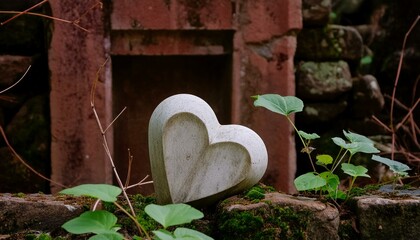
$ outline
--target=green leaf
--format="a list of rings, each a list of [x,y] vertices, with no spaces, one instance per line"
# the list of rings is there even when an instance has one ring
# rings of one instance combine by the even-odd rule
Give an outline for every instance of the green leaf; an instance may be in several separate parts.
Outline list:
[[[309,134],[303,131],[299,130],[298,133],[301,137],[307,140],[311,140],[316,139],[321,137],[318,134],[314,133]]]
[[[338,176],[328,171],[327,171],[319,174],[319,176],[326,180],[326,185],[321,188],[321,190],[326,191],[328,192],[328,196],[332,198],[333,199],[344,199],[346,198],[346,194],[340,190],[339,189],[340,181]]]
[[[332,138],[333,142],[337,145],[343,148],[348,150],[356,147],[357,146],[356,143],[346,143],[346,141],[339,137],[336,137]]]
[[[85,184],[63,190],[59,193],[66,194],[77,196],[88,196],[100,199],[101,200],[107,202],[113,202],[117,201],[117,196],[121,194],[122,190],[118,187],[112,185],[104,184]]]
[[[303,109],[303,102],[299,98],[292,96],[286,96],[284,97],[280,95],[276,94],[266,94],[262,95],[252,96],[257,99],[253,102],[256,107],[263,107],[273,112],[283,115],[287,116],[292,113],[301,112]]]
[[[124,239],[124,236],[119,233],[115,232],[116,233],[106,233],[95,235],[89,238],[89,240],[120,240]]]
[[[344,129],[343,132],[343,133],[350,142],[362,142],[374,144],[372,143],[374,142],[365,136],[355,133],[348,131],[350,132],[346,132]]]
[[[358,152],[367,153],[379,153],[380,151],[375,147],[374,146],[374,142],[365,136],[351,132],[347,132],[343,130],[343,132],[346,137],[351,143],[355,143],[355,147],[345,148],[350,151],[351,155],[353,155]]]
[[[372,158],[372,160],[374,160],[384,164],[388,166],[390,170],[391,170],[395,173],[402,176],[406,176],[409,174],[406,172],[412,169],[407,165],[397,161],[382,157],[381,157],[377,155],[373,155]]]
[[[368,169],[362,166],[356,166],[352,164],[348,163],[343,163],[342,162],[341,167],[344,172],[345,173],[353,177],[366,177],[370,178],[371,177],[367,174]]]
[[[79,217],[69,220],[61,226],[67,231],[74,234],[78,234],[91,233],[100,234],[104,233],[110,234],[114,234],[119,229],[114,227],[117,221],[117,217],[113,214],[107,211],[101,210],[97,211],[89,211],[82,213]]]
[[[351,144],[355,144],[355,147],[353,148],[348,149],[352,155],[353,155],[358,152],[367,153],[378,153],[380,152],[373,144],[365,142],[355,142]]]
[[[326,180],[319,176],[320,175],[316,175],[312,172],[310,172],[297,177],[294,181],[294,183],[297,190],[300,191],[313,190],[322,187],[326,185]]]
[[[330,193],[328,194],[329,196],[330,197],[334,199],[338,199],[345,200],[347,198],[347,194],[344,192],[338,189],[335,191],[328,192]]]
[[[182,239],[201,240],[212,240],[214,239],[202,233],[195,230],[190,229],[186,228],[180,228],[182,227],[178,228],[173,232],[177,240],[178,239]]]
[[[160,229],[156,231],[152,231],[159,240],[175,240],[175,237],[168,231],[164,229]]]
[[[370,142],[368,142],[364,139],[358,139],[362,141],[358,142],[355,137],[349,141],[351,141],[352,142],[348,143],[346,141],[339,137],[338,137],[331,138],[335,144],[349,151],[351,155],[353,155],[358,152],[369,153],[377,153],[380,151],[372,145],[374,144]],[[350,136],[354,137],[354,135]]]
[[[316,163],[319,165],[328,165],[333,163],[333,159],[330,155],[326,154],[321,154],[323,155],[317,155],[316,158],[318,161]]]
[[[152,204],[147,205],[145,208],[145,212],[151,217],[162,225],[166,229],[167,227],[186,223],[190,223],[192,220],[199,219],[204,217],[203,213],[196,209],[186,204],[170,204],[163,206]]]

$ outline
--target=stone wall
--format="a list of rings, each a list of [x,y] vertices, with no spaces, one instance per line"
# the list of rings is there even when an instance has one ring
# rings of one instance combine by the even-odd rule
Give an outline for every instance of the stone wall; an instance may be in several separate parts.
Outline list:
[[[315,132],[326,138],[325,142],[319,142],[315,145],[321,154],[325,151],[332,153],[329,148],[334,147],[329,137],[342,136],[342,130],[348,130],[369,136],[386,136],[379,139],[389,139],[389,134],[372,119],[373,114],[388,125],[389,117],[390,99],[385,96],[391,96],[403,38],[417,14],[412,8],[418,9],[419,4],[414,1],[407,1],[408,6],[391,1],[351,1],[329,0],[304,0],[303,5],[303,22],[304,26],[298,37],[297,49],[295,61],[296,65],[296,82],[297,96],[304,100],[305,106],[303,113],[297,116],[297,124],[300,129],[309,132]],[[419,34],[415,32],[407,45],[406,54],[406,62],[402,69],[407,73],[402,74],[400,82],[405,82],[398,88],[397,97],[410,106],[410,99],[417,99],[412,94],[411,88],[415,87],[414,80],[419,76],[419,72],[414,70],[412,60],[419,59],[418,46],[415,42]],[[306,172],[309,167],[301,164],[298,172]],[[400,109],[396,119],[400,119],[407,113]],[[306,156],[301,155],[297,158],[305,158],[297,162],[306,162]],[[385,140],[384,145],[389,144],[389,140]],[[407,17],[403,16],[403,12],[407,13]],[[390,148],[382,148],[383,152]]]
[[[0,123],[8,138],[9,142],[25,161],[39,172],[48,177],[50,170],[50,129],[49,106],[49,86],[46,48],[48,41],[48,21],[39,17],[29,16],[21,16],[0,27],[0,90],[8,88],[20,79],[30,65],[32,66],[28,73],[18,85],[0,95]],[[40,191],[49,192],[49,184],[34,174],[14,156],[1,137],[0,146],[0,192],[36,192]],[[40,1],[0,1],[0,11],[22,11]],[[8,14],[0,14],[0,22],[4,22],[14,15]],[[39,13],[45,13],[48,9],[44,7],[33,10]]]

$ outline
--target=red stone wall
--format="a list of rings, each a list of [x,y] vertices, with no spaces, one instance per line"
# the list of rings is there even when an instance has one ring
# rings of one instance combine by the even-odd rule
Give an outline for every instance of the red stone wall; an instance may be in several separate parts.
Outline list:
[[[92,83],[100,66],[104,63],[106,56],[106,36],[104,31],[103,12],[100,8],[91,9],[92,5],[90,1],[54,0],[50,2],[53,16],[70,20],[78,20],[82,13],[88,12],[80,20],[79,25],[89,30],[89,32],[84,31],[76,26],[56,21],[54,26],[49,53],[49,63],[51,75],[51,92],[50,97],[52,144],[51,142],[52,179],[65,185],[71,186],[83,183],[112,183],[111,170],[102,145],[100,132],[90,106],[90,92]],[[111,88],[110,83],[105,74],[101,71],[97,89],[97,97],[96,106],[104,125],[109,123],[110,109],[108,92]],[[57,192],[58,188],[52,186],[52,192]]]
[[[263,181],[283,191],[293,192],[293,180],[296,166],[293,130],[283,118],[265,110],[253,107],[251,96],[256,94],[273,93],[293,96],[295,92],[293,68],[293,59],[296,46],[296,31],[301,28],[300,1],[291,0],[287,1],[278,0],[232,1],[227,0],[207,1],[180,0],[176,1],[140,0],[122,0],[113,2],[110,18],[110,42],[107,36],[104,11],[96,9],[83,18],[83,25],[92,31],[88,34],[69,24],[55,24],[50,54],[51,86],[51,106],[53,139],[52,146],[52,175],[55,180],[72,185],[84,182],[109,182],[112,175],[101,145],[100,136],[89,105],[89,89],[98,68],[108,54],[115,56],[167,56],[171,55],[200,56],[204,58],[208,55],[219,56],[223,55],[230,56],[232,60],[226,62],[232,70],[227,79],[231,79],[230,89],[231,103],[231,122],[248,126],[260,134],[267,146],[269,154],[269,168]],[[113,66],[111,61],[104,73],[101,73],[96,102],[105,123],[109,121],[113,111],[111,107],[111,89],[112,81],[110,75]],[[89,4],[70,1],[50,1],[54,15],[69,19],[77,18],[77,13],[84,12]],[[148,155],[135,156],[137,169],[148,161]],[[157,107],[152,104],[149,108],[136,110],[146,112]],[[140,89],[139,95],[152,89]],[[145,169],[142,173],[147,174],[151,170]],[[132,81],[142,81],[140,76]],[[148,129],[143,123],[140,128]]]

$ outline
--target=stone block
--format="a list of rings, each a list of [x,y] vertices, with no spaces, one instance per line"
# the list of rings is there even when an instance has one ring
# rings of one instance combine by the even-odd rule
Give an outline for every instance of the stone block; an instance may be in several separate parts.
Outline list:
[[[332,6],[332,1],[330,0],[303,0],[302,3],[302,11],[303,23],[305,27],[310,26],[322,26],[327,24],[329,20],[329,16],[331,12]]]
[[[347,60],[354,60],[358,61],[362,56],[363,50],[363,43],[362,38],[355,28],[346,26],[333,25],[329,25],[323,28],[305,28],[298,34],[297,41],[296,58],[300,60],[313,61]]]
[[[360,197],[357,202],[357,211],[358,223],[361,239],[418,239],[420,235],[420,230],[419,226],[420,218],[420,197],[401,197],[398,199],[390,199],[377,196]]]
[[[18,80],[22,77],[27,69],[32,63],[33,62],[32,57],[25,56],[7,55],[0,55],[0,71],[2,75],[1,74],[0,82],[0,86],[4,87],[4,88],[8,87],[12,85]]]
[[[383,108],[385,103],[384,96],[383,96],[378,82],[374,76],[370,75],[366,75],[361,77],[355,78],[353,80],[353,96],[352,115],[353,117],[361,119],[365,117],[370,117],[374,114],[379,113]]]
[[[326,203],[323,203],[314,199],[303,197],[296,197],[276,192],[271,193],[266,193],[263,199],[258,202],[253,202],[235,197],[230,198],[222,202],[218,210],[218,230],[221,235],[216,239],[311,239],[334,240],[338,239],[339,213],[336,208]]]
[[[19,197],[8,194],[0,194],[0,233],[15,233],[28,230],[35,230],[48,232],[56,230],[60,228],[62,224],[69,220],[78,216],[84,211],[83,206],[78,204],[73,201],[64,200],[60,200],[50,195],[37,194],[25,195]]]
[[[267,151],[261,138],[253,131],[243,126],[237,125],[220,125],[211,107],[203,100],[195,96],[187,94],[179,94],[168,98],[161,102],[152,114],[149,125],[149,150],[153,180],[158,202],[162,204],[172,203],[193,202],[200,204],[207,204],[235,194],[256,184],[262,177],[267,167]]]
[[[338,97],[351,90],[352,86],[352,80],[348,64],[344,61],[340,61],[336,62],[301,62],[297,67],[296,73],[297,77],[297,96],[304,100],[321,101],[330,100],[334,100]]]

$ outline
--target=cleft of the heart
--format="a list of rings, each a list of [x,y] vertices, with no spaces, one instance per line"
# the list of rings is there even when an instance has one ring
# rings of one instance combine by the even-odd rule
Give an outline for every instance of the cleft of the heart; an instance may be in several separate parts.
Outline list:
[[[188,94],[179,94],[170,97],[161,102],[154,111],[149,122],[149,151],[152,175],[157,200],[159,204],[178,203],[186,203],[209,204],[240,192],[256,184],[263,176],[267,167],[267,151],[263,141],[255,132],[248,128],[240,125],[220,125],[212,108],[201,98]]]

